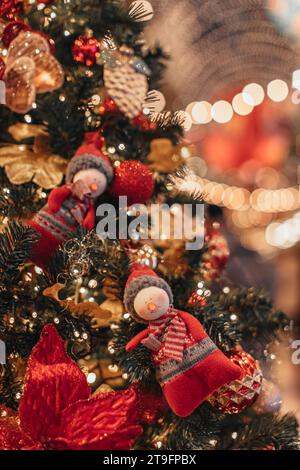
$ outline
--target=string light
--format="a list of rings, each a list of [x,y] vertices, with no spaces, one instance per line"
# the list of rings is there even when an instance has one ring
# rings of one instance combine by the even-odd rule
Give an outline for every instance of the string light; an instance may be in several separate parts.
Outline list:
[[[287,83],[282,80],[279,79],[271,81],[268,85],[267,90],[268,97],[275,102],[280,102],[284,101],[287,97],[289,93],[289,89]]]
[[[221,124],[229,122],[232,119],[233,115],[233,110],[231,104],[224,100],[220,100],[213,104],[212,108],[211,109],[211,115],[214,120],[218,123],[222,123]]]
[[[206,202],[233,210],[245,211],[251,208],[258,212],[269,213],[277,213],[289,211],[294,211],[300,208],[300,196],[298,186],[278,189],[270,189],[260,188],[250,191],[245,188],[241,187],[230,186],[226,184],[213,181],[198,176],[187,168],[184,175],[177,175],[170,177],[171,182],[167,186],[170,191],[175,188],[180,192],[188,194],[194,198],[201,198]]]
[[[245,103],[251,106],[256,106],[260,105],[263,101],[265,96],[265,94],[264,90],[262,86],[256,83],[250,83],[244,87],[242,93],[243,99]]]
[[[273,247],[281,249],[286,249],[290,248],[296,244],[300,241],[300,212],[297,212],[293,217],[286,220],[282,222],[273,222],[268,225],[265,231],[265,239],[268,244]]]
[[[263,103],[266,94],[271,100],[278,103],[283,101],[289,96],[289,86],[284,80],[278,79],[274,79],[268,83],[266,93],[261,85],[256,83],[250,83],[244,87],[242,91],[234,96],[232,100],[232,105],[223,99],[212,104],[206,101],[192,102],[187,105],[185,112],[190,118],[188,128],[190,123],[195,125],[208,124],[213,120],[221,125],[227,123],[232,119],[234,112],[239,115],[244,116],[249,115],[255,107]],[[293,71],[292,80],[292,87],[300,90],[300,69]]]
[[[241,93],[236,95],[235,96],[232,101],[232,106],[234,111],[238,114],[242,116],[245,116],[251,113],[254,107],[254,106],[246,102],[244,98],[244,95],[245,94]]]

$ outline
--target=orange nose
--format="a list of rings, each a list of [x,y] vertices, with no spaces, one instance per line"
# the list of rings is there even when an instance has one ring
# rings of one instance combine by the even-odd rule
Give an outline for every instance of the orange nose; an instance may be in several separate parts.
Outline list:
[[[96,183],[92,183],[90,186],[90,188],[92,191],[96,191],[98,187]]]
[[[154,311],[155,311],[157,306],[156,305],[155,303],[149,303],[147,306],[149,311],[153,312]]]

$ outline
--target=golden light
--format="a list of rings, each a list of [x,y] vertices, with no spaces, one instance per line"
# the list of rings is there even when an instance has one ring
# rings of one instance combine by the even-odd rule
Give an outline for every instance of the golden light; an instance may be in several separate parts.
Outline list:
[[[235,96],[232,101],[232,106],[234,111],[238,114],[242,116],[245,116],[251,113],[254,107],[253,105],[249,105],[244,99],[244,95],[241,93],[240,93],[236,95]]]
[[[265,96],[265,94],[264,90],[262,86],[256,83],[250,83],[244,87],[242,92],[243,100],[250,106],[256,106],[260,105],[263,101]]]
[[[278,79],[272,81],[268,84],[267,91],[269,98],[275,102],[280,102],[284,101],[287,97],[289,93],[289,89],[287,84],[285,81]]]
[[[211,112],[212,106],[209,102],[205,101],[200,101],[202,102],[195,102],[192,107],[191,110],[191,116],[194,124],[205,124],[209,123],[212,119],[212,115]]]
[[[211,114],[213,119],[218,123],[226,123],[230,121],[232,119],[233,115],[233,110],[231,104],[224,100],[220,100],[215,103],[214,104],[211,109]]]

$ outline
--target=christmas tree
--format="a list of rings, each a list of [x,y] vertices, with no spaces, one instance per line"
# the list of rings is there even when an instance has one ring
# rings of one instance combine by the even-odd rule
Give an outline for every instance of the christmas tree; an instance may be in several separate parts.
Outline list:
[[[298,448],[296,418],[280,412],[281,401],[278,387],[272,380],[272,366],[277,362],[274,350],[279,342],[288,343],[292,336],[288,318],[281,312],[275,311],[266,293],[252,289],[229,287],[220,280],[230,252],[218,224],[207,216],[201,248],[191,249],[186,239],[174,239],[160,220],[155,228],[159,236],[147,238],[153,226],[121,236],[124,213],[127,223],[135,219],[132,204],[168,205],[171,232],[176,230],[176,216],[185,203],[190,205],[190,219],[194,221],[198,206],[203,207],[200,195],[194,192],[186,166],[193,157],[193,149],[184,139],[185,113],[164,111],[165,101],[159,89],[168,58],[161,48],[148,49],[142,32],[154,13],[148,1],[125,2],[116,0],[3,0],[0,6],[1,29],[0,58],[1,97],[0,116],[0,212],[1,216],[0,267],[1,302],[0,307],[1,370],[0,387],[0,449],[107,449],[224,449],[277,450]],[[115,208],[110,238],[99,235],[107,220],[99,207]],[[123,196],[128,204],[120,208]]]

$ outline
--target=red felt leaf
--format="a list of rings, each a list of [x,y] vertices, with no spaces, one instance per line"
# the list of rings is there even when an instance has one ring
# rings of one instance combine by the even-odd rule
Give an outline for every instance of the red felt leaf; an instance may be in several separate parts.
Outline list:
[[[119,392],[113,392],[105,394],[100,394],[88,400],[82,400],[70,406],[62,412],[60,434],[62,437],[54,440],[52,445],[56,448],[65,448],[79,450],[87,450],[91,449],[96,450],[126,450],[131,448],[135,440],[142,433],[143,428],[136,424],[138,416],[137,401],[136,393],[131,389]]]
[[[21,430],[17,414],[10,410],[1,406],[0,409],[0,450],[32,450],[37,449],[41,446],[37,443],[35,443]]]
[[[57,433],[59,426],[59,419],[61,411],[69,405],[79,400],[88,398],[90,395],[90,388],[87,383],[85,375],[80,370],[76,364],[69,358],[65,350],[64,343],[53,325],[46,325],[37,344],[33,349],[30,357],[26,374],[26,383],[19,409],[19,415],[22,429],[34,439],[43,443],[52,437],[58,437]]]

